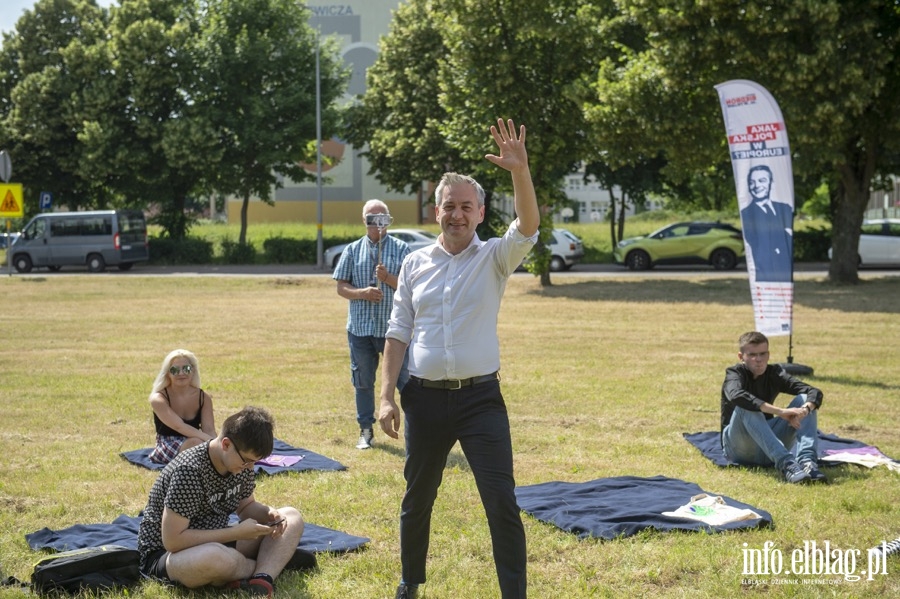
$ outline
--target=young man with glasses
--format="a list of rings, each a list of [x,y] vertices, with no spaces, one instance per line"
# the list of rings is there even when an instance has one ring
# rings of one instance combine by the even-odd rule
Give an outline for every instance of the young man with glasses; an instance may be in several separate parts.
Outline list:
[[[163,469],[151,489],[139,531],[140,570],[144,576],[166,582],[174,582],[189,588],[212,586],[246,590],[253,594],[273,596],[274,581],[283,570],[315,567],[315,555],[297,548],[305,525],[300,514],[294,507],[271,507],[256,501],[254,463],[271,454],[274,442],[272,417],[265,410],[248,406],[225,420],[221,433],[212,440],[181,453]],[[238,524],[228,525],[231,514],[237,514]]]

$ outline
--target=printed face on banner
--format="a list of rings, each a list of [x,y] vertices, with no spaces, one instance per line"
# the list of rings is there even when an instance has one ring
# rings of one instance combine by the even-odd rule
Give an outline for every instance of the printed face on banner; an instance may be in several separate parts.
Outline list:
[[[748,188],[753,201],[764,201],[769,199],[771,184],[771,173],[767,168],[761,167],[754,170],[752,168],[748,178]]]

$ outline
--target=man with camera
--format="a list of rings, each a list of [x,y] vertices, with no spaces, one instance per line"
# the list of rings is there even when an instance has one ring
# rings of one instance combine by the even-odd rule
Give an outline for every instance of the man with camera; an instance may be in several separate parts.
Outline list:
[[[375,198],[364,203],[363,219],[367,235],[345,247],[332,276],[337,282],[337,293],[349,301],[347,328],[350,353],[351,380],[355,390],[357,416],[360,432],[357,449],[367,449],[372,446],[375,402],[374,394],[376,374],[379,363],[379,354],[383,354],[388,321],[391,312],[400,266],[410,250],[406,243],[387,234],[392,218],[385,203]],[[401,391],[409,377],[405,356],[396,388]]]

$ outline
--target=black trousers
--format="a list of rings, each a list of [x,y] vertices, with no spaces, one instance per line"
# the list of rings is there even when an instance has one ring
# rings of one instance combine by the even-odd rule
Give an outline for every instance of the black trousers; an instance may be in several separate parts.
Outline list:
[[[527,586],[526,567],[527,560],[525,535],[514,491],[513,462],[508,415],[498,381],[493,381],[457,390],[446,390],[425,388],[411,380],[401,391],[401,402],[405,415],[406,462],[404,472],[407,485],[401,508],[400,524],[402,572],[404,582],[411,584],[424,583],[433,506],[451,448],[458,441],[471,467],[487,518],[491,535],[494,559],[502,596],[506,599],[525,599]]]

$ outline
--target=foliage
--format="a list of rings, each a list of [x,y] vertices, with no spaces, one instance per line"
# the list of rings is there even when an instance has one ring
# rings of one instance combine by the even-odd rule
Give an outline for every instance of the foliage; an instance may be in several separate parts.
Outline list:
[[[317,245],[316,240],[302,239],[295,239],[283,237],[267,238],[263,243],[264,252],[264,256],[267,263],[285,264],[296,263],[315,263],[317,259]]]
[[[150,264],[210,264],[213,260],[214,248],[213,243],[207,240],[190,237],[176,239],[169,237],[152,237],[148,238],[150,260]]]
[[[67,205],[70,209],[111,207],[115,199],[103,185],[107,180],[104,172],[92,168],[86,150],[78,139],[83,114],[89,107],[83,91],[90,76],[90,48],[103,39],[106,29],[106,11],[97,7],[93,0],[38,0],[32,9],[24,12],[13,32],[6,34],[0,54],[0,133],[13,162],[14,179],[24,185],[26,219],[34,215],[38,208],[38,196],[41,191],[53,192],[55,205]]]
[[[447,49],[437,12],[445,9],[442,0],[411,0],[400,5],[394,13],[389,35],[382,38],[378,58],[367,71],[367,92],[346,110],[344,135],[350,143],[359,148],[368,147],[362,153],[371,164],[370,173],[391,190],[412,193],[419,189],[423,181],[435,181],[446,171],[469,172],[474,166],[471,161],[464,161],[461,156],[461,148],[447,137],[443,124],[449,115],[440,100],[440,84],[439,67],[446,59]]]
[[[316,92],[316,60],[318,37],[308,24],[308,11],[294,0],[215,0],[210,2],[209,11],[197,44],[197,58],[203,77],[199,84],[197,103],[213,129],[212,141],[221,152],[221,162],[215,170],[215,187],[219,193],[233,194],[243,200],[239,243],[246,243],[246,207],[251,197],[256,196],[270,202],[272,190],[283,186],[283,178],[288,177],[297,182],[314,179],[300,164],[316,162],[315,143],[317,136]],[[339,120],[335,102],[343,93],[347,76],[340,65],[334,42],[324,44],[319,56],[322,140],[331,137]]]
[[[546,230],[552,209],[566,199],[561,190],[562,177],[572,169],[582,153],[584,129],[574,84],[591,65],[593,36],[582,28],[576,14],[587,3],[579,0],[528,1],[496,0],[412,0],[397,11],[390,35],[383,40],[381,56],[369,72],[368,90],[358,106],[350,111],[348,138],[356,144],[369,143],[367,154],[380,179],[399,189],[414,189],[422,180],[435,181],[445,170],[458,170],[475,176],[487,190],[511,192],[510,178],[482,157],[495,150],[486,129],[500,118],[511,118],[527,127],[529,161],[544,220],[542,228]],[[545,254],[532,264],[545,283],[549,283],[549,256]],[[558,35],[565,28],[567,36]]]
[[[267,198],[286,176],[298,181],[308,177],[297,163],[309,157],[310,141],[316,139],[314,39],[305,7],[291,0],[123,0],[111,10],[111,17],[92,0],[41,0],[18,22],[16,31],[5,40],[0,57],[0,131],[11,140],[10,148],[32,209],[37,203],[37,191],[47,190],[69,208],[123,205],[151,209],[165,236],[185,238],[195,218],[187,208],[197,199],[214,193]],[[322,123],[326,135],[335,129],[339,116],[334,103],[342,92],[344,78],[334,42],[322,47]],[[245,241],[246,223],[239,240]]]
[[[828,262],[828,251],[832,244],[831,235],[831,230],[823,227],[821,228],[811,228],[803,230],[795,230],[793,236],[793,246],[794,260],[797,262]]]
[[[252,264],[256,262],[257,254],[255,247],[251,244],[246,243],[236,242],[230,239],[223,239],[221,243],[223,259],[226,264]]]
[[[824,182],[816,188],[811,196],[804,202],[800,206],[796,213],[811,217],[826,218],[830,220],[832,211],[831,208],[831,200],[830,191],[827,183]]]
[[[94,167],[110,174],[112,188],[131,202],[156,205],[160,214],[153,220],[164,227],[167,235],[179,240],[187,234],[192,220],[186,209],[190,197],[211,193],[212,176],[223,153],[216,142],[212,125],[198,102],[198,86],[202,80],[195,47],[202,16],[196,0],[124,0],[112,14],[107,39],[92,48],[95,75],[86,93],[91,109],[83,114],[84,124],[79,137]]]
[[[618,20],[641,25],[645,45],[628,46],[619,60],[605,62],[595,85],[596,100],[587,106],[588,116],[599,132],[613,130],[619,140],[629,132],[642,131],[632,150],[616,158],[634,161],[661,149],[668,161],[667,172],[673,180],[684,180],[713,164],[724,162],[727,156],[714,86],[730,79],[753,79],[771,91],[784,113],[794,152],[794,168],[801,187],[833,178],[835,259],[831,265],[830,278],[837,283],[857,281],[856,246],[870,182],[876,173],[896,170],[900,129],[896,99],[900,90],[900,13],[895,4],[874,0],[827,0],[820,2],[794,2],[790,0],[742,3],[739,8],[727,0],[698,3],[687,0],[618,0]]]

